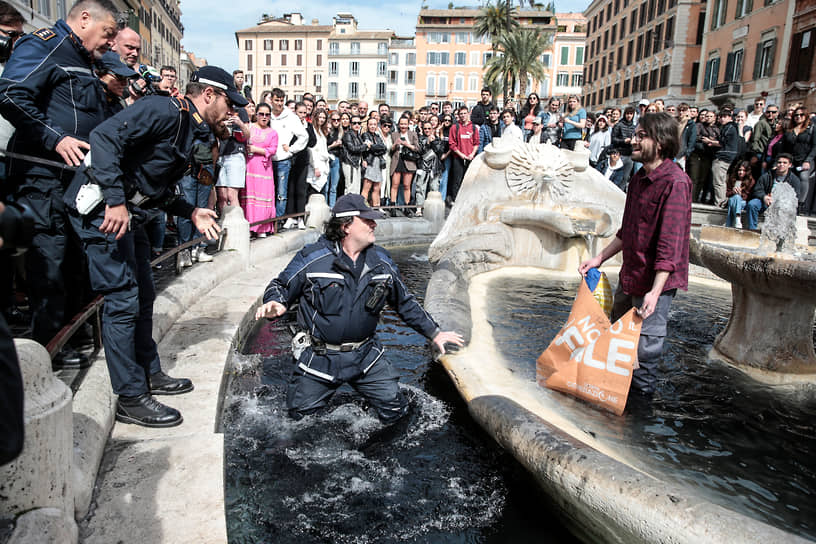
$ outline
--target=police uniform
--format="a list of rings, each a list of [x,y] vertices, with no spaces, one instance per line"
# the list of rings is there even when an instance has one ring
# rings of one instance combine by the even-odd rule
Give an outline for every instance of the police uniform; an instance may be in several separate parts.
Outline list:
[[[374,334],[386,301],[390,304],[407,324],[430,339],[439,332],[439,327],[408,290],[387,251],[374,244],[360,252],[355,264],[343,251],[339,243],[330,241],[324,235],[317,242],[302,249],[279,276],[270,283],[264,293],[264,303],[275,301],[288,307],[298,301],[297,322],[303,333],[305,348],[296,359],[296,365],[287,390],[287,408],[292,417],[301,417],[326,405],[340,384],[348,383],[369,400],[382,420],[388,423],[400,418],[407,410],[407,402],[399,392],[397,373],[384,357],[384,349]]]
[[[64,202],[70,209],[70,220],[82,242],[88,258],[89,275],[93,290],[105,295],[103,337],[108,365],[114,392],[129,397],[140,396],[148,391],[147,373],[154,374],[161,370],[156,345],[152,338],[152,316],[155,293],[150,262],[150,246],[144,227],[145,210],[160,208],[175,215],[190,217],[195,208],[180,197],[176,184],[186,169],[194,138],[207,138],[210,131],[193,104],[183,98],[147,96],[99,125],[90,135],[91,155],[80,168],[66,192]],[[125,204],[132,215],[131,228],[119,241],[115,240],[116,233],[102,233],[99,229],[105,217],[105,204],[112,207]],[[76,209],[76,197],[81,187],[87,183],[99,185],[104,198],[90,213],[81,216]]]
[[[103,87],[94,74],[92,56],[65,21],[59,19],[53,28],[42,28],[19,39],[0,79],[0,113],[17,128],[8,145],[9,151],[36,156],[62,163],[64,159],[54,150],[59,141],[68,136],[87,141],[91,130],[105,119]],[[73,177],[73,170],[8,158],[8,177],[15,184],[14,199],[31,210],[35,218],[35,236],[26,258],[32,313],[33,338],[45,345],[65,323],[66,288],[63,274],[66,258],[79,252],[65,251],[70,239],[66,234],[68,220],[63,203],[64,189]],[[71,270],[64,270],[70,282],[74,280]],[[72,265],[81,270],[78,262]]]

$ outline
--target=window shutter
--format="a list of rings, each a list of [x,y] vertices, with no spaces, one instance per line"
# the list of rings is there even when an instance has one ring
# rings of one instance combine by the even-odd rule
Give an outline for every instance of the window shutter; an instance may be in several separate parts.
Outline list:
[[[751,13],[753,8],[753,0],[743,0],[745,1],[747,5],[745,11],[746,15]]]
[[[733,81],[734,61],[734,52],[728,52],[727,56],[724,81],[729,82]]]
[[[759,42],[756,47],[754,68],[753,73],[753,79],[759,79],[759,75],[761,70],[761,66],[760,66],[762,50],[763,42]]]
[[[768,69],[765,75],[769,77],[774,74],[774,67],[775,53],[777,40],[775,37],[771,42],[769,53],[769,64]]]

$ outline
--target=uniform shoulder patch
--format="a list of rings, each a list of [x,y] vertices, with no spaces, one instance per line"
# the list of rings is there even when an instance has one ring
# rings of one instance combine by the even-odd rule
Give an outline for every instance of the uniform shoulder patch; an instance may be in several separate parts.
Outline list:
[[[44,41],[47,41],[55,37],[56,37],[56,33],[52,29],[48,28],[41,28],[31,33],[35,36],[39,38]]]
[[[194,112],[192,115],[192,116],[194,120],[197,124],[201,124],[204,122],[202,118],[198,112]]]

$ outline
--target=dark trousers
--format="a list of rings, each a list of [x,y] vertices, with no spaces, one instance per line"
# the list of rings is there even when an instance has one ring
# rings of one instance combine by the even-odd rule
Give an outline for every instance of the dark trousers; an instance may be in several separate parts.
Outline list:
[[[638,356],[639,368],[633,371],[631,388],[647,394],[653,393],[659,377],[658,372],[658,363],[662,356],[664,339],[667,333],[667,321],[672,300],[676,293],[676,288],[664,292],[659,298],[654,313],[644,320],[642,324],[638,348]],[[642,306],[643,297],[628,295],[622,291],[619,283],[614,296],[611,320],[612,324],[632,308]]]
[[[83,218],[75,213],[71,215],[71,221],[81,240],[87,253],[90,282],[93,290],[105,296],[102,333],[107,363],[114,392],[119,395],[136,396],[148,391],[147,374],[158,372],[161,368],[156,344],[152,337],[153,303],[155,299],[155,291],[150,263],[151,247],[143,224],[134,224],[133,229],[116,242],[114,234],[105,235],[98,230],[105,214],[103,210]]]
[[[82,288],[85,284],[83,269],[84,265],[83,256],[71,229],[63,201],[63,189],[60,179],[32,177],[27,178],[16,194],[15,201],[27,207],[34,216],[34,235],[32,243],[25,255],[26,274],[29,287],[29,299],[32,316],[32,338],[45,346],[65,324],[67,320],[80,310],[87,297]],[[71,285],[70,290],[65,287]]]
[[[309,161],[309,150],[308,148],[292,156],[292,168],[288,180],[288,191],[285,214],[304,213],[307,200],[307,184],[306,180],[308,171]]]
[[[2,315],[0,315],[0,466],[14,459],[22,451],[24,440],[24,394],[22,377],[12,335]]]
[[[402,417],[407,410],[407,401],[399,390],[398,384],[399,376],[387,360],[381,359],[366,373],[347,382],[371,403],[383,423],[390,423]],[[296,368],[287,387],[287,407],[290,417],[298,419],[325,407],[343,382],[329,383],[307,375]]]
[[[471,161],[466,160],[456,156],[452,156],[451,171],[450,176],[448,181],[447,194],[454,202],[457,196],[467,169]]]

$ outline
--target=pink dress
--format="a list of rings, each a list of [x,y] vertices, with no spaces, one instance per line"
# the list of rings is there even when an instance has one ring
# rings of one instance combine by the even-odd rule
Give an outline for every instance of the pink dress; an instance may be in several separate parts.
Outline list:
[[[246,168],[246,186],[240,193],[240,201],[245,217],[250,224],[256,222],[276,217],[275,184],[271,156],[277,151],[278,139],[277,133],[273,128],[262,129],[253,123],[250,134],[249,145],[264,148],[264,154],[249,153]],[[251,231],[258,233],[274,232],[273,222],[251,227]]]

